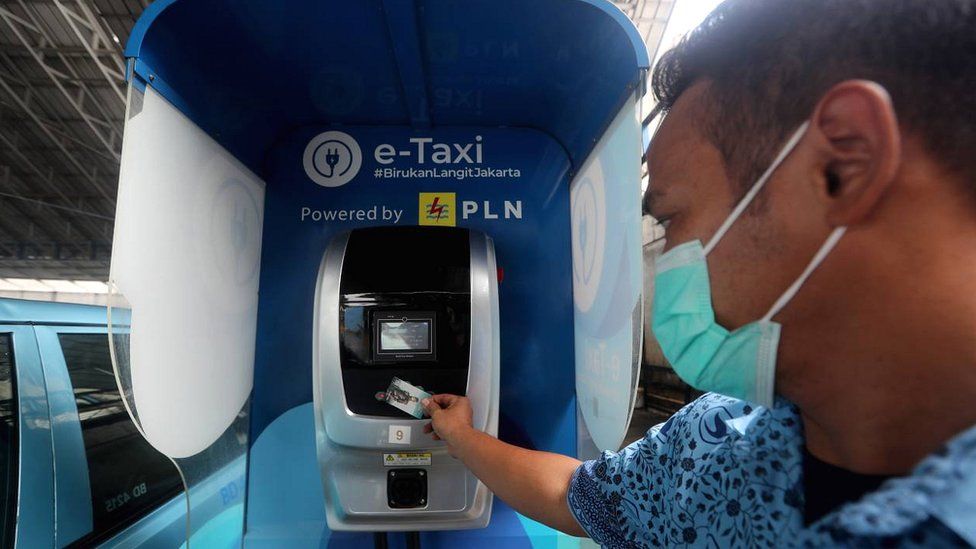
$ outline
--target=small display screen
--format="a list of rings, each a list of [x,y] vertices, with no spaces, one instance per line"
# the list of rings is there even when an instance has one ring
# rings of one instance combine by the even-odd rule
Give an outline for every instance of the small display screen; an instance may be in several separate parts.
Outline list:
[[[382,320],[379,324],[379,352],[429,352],[431,348],[431,320]]]

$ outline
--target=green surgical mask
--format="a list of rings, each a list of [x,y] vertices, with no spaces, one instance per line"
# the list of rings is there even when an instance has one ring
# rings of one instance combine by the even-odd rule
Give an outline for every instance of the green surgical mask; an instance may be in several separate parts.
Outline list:
[[[758,194],[770,177],[795,148],[807,130],[809,123],[804,123],[792,136],[766,171],[738,204],[706,246],[699,240],[684,243],[663,254],[656,262],[652,328],[665,356],[681,379],[699,390],[719,393],[769,407],[773,402],[777,351],[782,327],[772,319],[796,294],[808,278],[833,249],[845,232],[845,226],[835,229],[800,276],[775,303],[764,317],[731,332],[716,322],[712,303],[710,282],[706,258]]]

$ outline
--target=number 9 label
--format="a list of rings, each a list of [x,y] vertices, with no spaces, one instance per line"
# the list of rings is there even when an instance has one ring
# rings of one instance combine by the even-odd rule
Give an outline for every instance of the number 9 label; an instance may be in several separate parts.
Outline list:
[[[389,430],[389,438],[388,442],[392,444],[409,445],[411,437],[411,426],[390,425]]]

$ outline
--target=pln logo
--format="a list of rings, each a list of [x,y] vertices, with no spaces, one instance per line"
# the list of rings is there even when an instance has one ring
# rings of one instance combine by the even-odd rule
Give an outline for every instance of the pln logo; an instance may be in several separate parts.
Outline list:
[[[456,226],[456,193],[420,193],[419,198],[419,225],[426,226]]]
[[[362,163],[362,153],[359,145],[353,137],[341,131],[328,131],[318,135],[311,140],[304,151],[303,160],[304,169],[309,178],[318,185],[326,187],[338,187],[344,185],[353,179],[359,173]]]

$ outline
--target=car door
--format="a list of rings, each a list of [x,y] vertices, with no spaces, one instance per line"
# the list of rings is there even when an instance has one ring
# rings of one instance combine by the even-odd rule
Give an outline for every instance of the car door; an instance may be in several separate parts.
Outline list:
[[[17,496],[19,434],[16,385],[12,345],[12,334],[0,331],[0,547],[10,547],[14,544]]]
[[[33,328],[27,324],[0,324],[0,499],[0,547],[52,547],[54,543],[54,472],[49,409],[39,354]]]
[[[116,546],[178,547],[185,541],[186,523],[182,480],[174,464],[145,441],[128,414],[116,383],[110,356],[107,330],[103,327],[81,326],[35,326],[35,333],[42,363],[50,410],[50,434],[56,474],[54,489],[57,524],[55,546],[59,548],[99,545]]]

